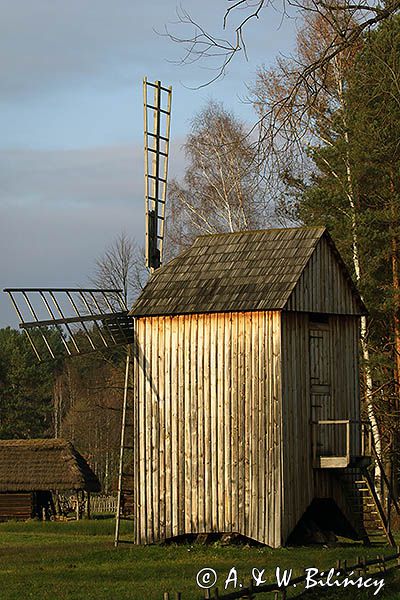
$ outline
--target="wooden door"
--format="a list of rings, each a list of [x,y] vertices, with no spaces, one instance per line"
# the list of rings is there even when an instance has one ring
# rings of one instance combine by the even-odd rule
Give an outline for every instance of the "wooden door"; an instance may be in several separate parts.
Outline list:
[[[334,419],[331,388],[331,359],[332,355],[331,342],[331,334],[329,326],[329,319],[317,316],[313,319],[310,315],[309,333],[310,375],[310,384],[311,418],[313,422],[324,420],[330,420]],[[322,425],[317,427],[317,453],[321,456],[329,456],[333,454],[334,425]]]

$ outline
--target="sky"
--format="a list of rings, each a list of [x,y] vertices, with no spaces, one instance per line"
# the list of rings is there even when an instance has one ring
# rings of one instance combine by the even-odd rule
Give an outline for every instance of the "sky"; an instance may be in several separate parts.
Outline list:
[[[152,0],[146,2],[135,0],[0,0],[0,287],[71,287],[88,285],[97,259],[122,231],[142,245],[144,236],[142,79],[146,75],[151,82],[159,78],[165,86],[173,86],[169,177],[181,177],[186,162],[182,148],[193,117],[210,100],[219,101],[250,125],[255,117],[246,98],[248,85],[254,81],[257,68],[260,64],[272,65],[278,53],[288,54],[294,42],[295,20],[282,20],[279,12],[268,9],[259,20],[249,23],[246,36],[248,60],[241,54],[232,62],[224,78],[201,88],[216,73],[204,61],[182,66],[183,47],[163,35],[165,28],[177,36],[189,36],[194,28],[178,24],[177,11],[185,10],[197,22],[216,35],[223,36],[222,21],[229,0]],[[6,295],[0,292],[0,327],[17,326],[17,319]]]

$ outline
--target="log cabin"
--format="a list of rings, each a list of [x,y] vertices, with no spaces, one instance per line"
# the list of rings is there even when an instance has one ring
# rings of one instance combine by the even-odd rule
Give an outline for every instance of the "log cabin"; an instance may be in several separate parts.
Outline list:
[[[11,519],[24,520],[32,518],[48,518],[55,515],[56,511],[52,492],[74,492],[74,494],[96,492],[101,491],[99,480],[86,461],[70,442],[62,439],[22,439],[20,440],[0,440],[0,521]]]
[[[361,432],[359,378],[359,325],[366,308],[326,228],[288,228],[199,236],[190,248],[153,273],[130,313],[135,317],[135,342],[133,354],[134,396],[132,411],[133,434],[132,499],[135,543],[146,544],[192,534],[235,533],[275,548],[286,544],[306,526],[305,517],[320,529],[368,541],[362,510],[363,475],[360,470],[365,460]]]

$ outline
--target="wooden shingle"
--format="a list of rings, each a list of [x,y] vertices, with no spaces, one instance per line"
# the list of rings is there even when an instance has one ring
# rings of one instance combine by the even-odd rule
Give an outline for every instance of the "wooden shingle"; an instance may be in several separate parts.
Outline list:
[[[274,310],[284,309],[303,272],[321,239],[325,238],[338,258],[337,252],[329,235],[324,228],[288,228],[210,235],[198,237],[190,248],[154,273],[131,310],[133,316],[148,316],[235,311]],[[360,312],[365,309],[342,260],[339,265],[354,295]]]

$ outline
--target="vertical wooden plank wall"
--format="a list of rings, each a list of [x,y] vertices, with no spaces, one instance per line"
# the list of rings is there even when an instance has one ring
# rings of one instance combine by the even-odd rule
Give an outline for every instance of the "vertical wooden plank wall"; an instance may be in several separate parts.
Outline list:
[[[139,438],[134,454],[135,474],[136,543],[148,543],[183,534],[209,532],[237,532],[274,547],[281,546],[281,452],[282,448],[281,413],[281,345],[280,312],[251,312],[139,318],[136,323],[137,343],[134,360],[135,394],[135,429]]]
[[[312,434],[310,422],[312,418],[311,406],[312,398],[310,383],[309,326],[309,313],[282,312],[282,418],[283,456],[282,460],[283,478],[283,506],[282,543],[284,543],[314,497],[319,498],[333,498],[346,515],[345,501],[339,480],[334,471],[313,469],[311,440]],[[331,360],[330,371],[330,400],[329,419],[342,419],[359,420],[359,394],[358,343],[359,317],[339,315],[329,315],[330,349]],[[351,428],[351,448],[354,455],[359,454],[359,427],[354,423]]]
[[[359,367],[358,357],[359,353],[359,319],[354,316],[330,315],[329,320],[332,343],[331,342],[332,360],[331,385],[332,409],[332,419],[349,419],[353,422],[350,429],[351,437],[351,453],[356,456],[360,454],[360,428],[358,423],[360,416]],[[336,498],[338,503],[345,504],[344,498],[340,499],[343,494],[337,488],[339,480],[324,470],[316,470],[315,475],[315,497],[329,497]]]
[[[321,237],[286,305],[287,310],[350,315],[361,312],[348,280],[325,238]]]
[[[314,482],[312,462],[311,437],[311,404],[310,381],[309,342],[309,315],[305,313],[288,313],[282,313],[282,416],[283,458],[282,462],[283,476],[283,504],[282,543],[283,545],[314,497]]]

